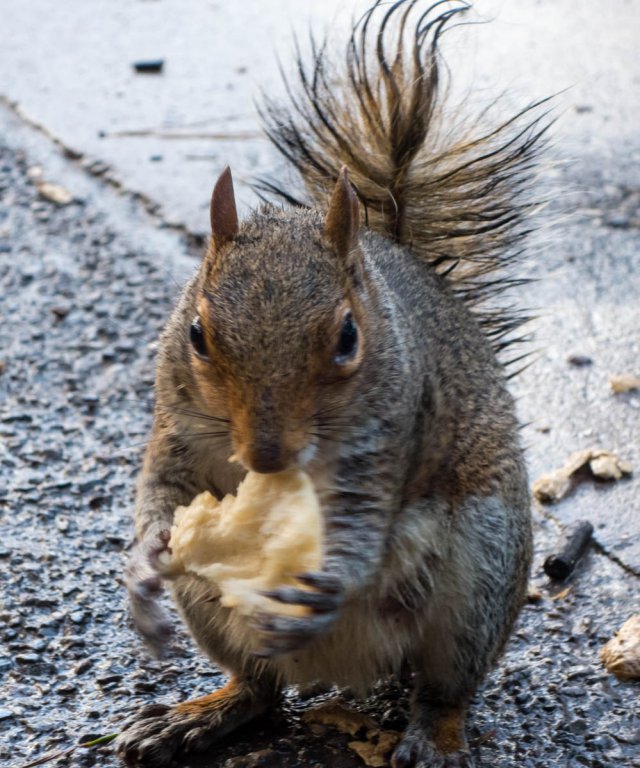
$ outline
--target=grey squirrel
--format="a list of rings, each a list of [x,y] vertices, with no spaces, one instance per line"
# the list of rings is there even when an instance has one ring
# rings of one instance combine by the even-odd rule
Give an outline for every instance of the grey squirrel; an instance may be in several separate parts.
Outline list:
[[[312,477],[326,526],[323,571],[299,576],[313,590],[283,588],[270,595],[280,603],[308,605],[308,617],[261,614],[247,622],[211,598],[203,581],[182,575],[171,584],[176,604],[197,644],[231,676],[228,685],[210,695],[173,706],[154,704],[144,708],[118,738],[118,750],[129,765],[162,766],[191,751],[200,751],[276,703],[283,686],[318,681],[363,689],[407,664],[414,675],[411,720],[391,759],[393,768],[473,765],[464,732],[468,702],[503,648],[524,599],[532,546],[528,481],[501,352],[510,349],[523,318],[494,297],[519,280],[512,273],[526,229],[530,175],[548,124],[535,105],[490,129],[468,128],[448,117],[439,97],[439,39],[450,20],[468,8],[465,3],[423,5],[419,0],[379,1],[354,26],[342,68],[334,68],[325,46],[313,45],[311,68],[298,61],[299,83],[289,86],[290,106],[267,102],[262,112],[268,137],[302,174],[308,200],[298,200],[288,188],[265,182],[262,188],[283,197],[286,206],[266,204],[239,223],[229,168],[218,178],[211,200],[212,239],[200,266],[185,288],[162,334],[158,359],[154,424],[138,485],[135,514],[138,543],[126,573],[135,623],[151,645],[161,648],[168,625],[155,600],[163,582],[159,555],[166,547],[174,510],[205,489],[220,497],[234,491],[247,470],[269,473],[299,466]]]

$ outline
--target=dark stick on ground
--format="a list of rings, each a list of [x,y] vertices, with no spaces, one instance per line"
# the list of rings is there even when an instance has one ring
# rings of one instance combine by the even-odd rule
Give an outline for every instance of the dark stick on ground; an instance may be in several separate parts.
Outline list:
[[[135,62],[132,65],[135,71],[142,74],[161,74],[164,66],[164,59],[158,59],[156,60],[143,60]]]
[[[552,580],[565,580],[571,575],[580,559],[585,553],[592,539],[593,525],[587,521],[581,521],[567,530],[563,538],[564,542],[560,551],[547,557],[544,563],[544,571]]]

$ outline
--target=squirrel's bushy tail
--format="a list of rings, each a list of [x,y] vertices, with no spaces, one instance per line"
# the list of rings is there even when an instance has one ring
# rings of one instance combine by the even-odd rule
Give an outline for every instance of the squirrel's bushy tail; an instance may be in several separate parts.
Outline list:
[[[513,340],[513,331],[527,318],[486,302],[516,282],[508,268],[519,256],[521,239],[526,232],[525,216],[531,207],[530,178],[548,124],[538,102],[492,128],[484,128],[486,113],[472,124],[445,112],[439,90],[439,39],[450,20],[469,8],[468,3],[438,1],[426,7],[422,0],[399,0],[390,4],[377,0],[356,25],[348,42],[346,60],[339,66],[329,59],[327,42],[320,46],[312,39],[312,62],[306,65],[298,52],[298,85],[287,82],[289,106],[266,99],[262,114],[267,134],[277,148],[299,170],[312,204],[324,206],[342,165],[348,166],[350,178],[364,207],[366,226],[412,248],[414,253],[445,275],[455,291],[472,307],[495,346],[500,349]],[[305,204],[283,187],[264,181],[260,187],[295,204]]]

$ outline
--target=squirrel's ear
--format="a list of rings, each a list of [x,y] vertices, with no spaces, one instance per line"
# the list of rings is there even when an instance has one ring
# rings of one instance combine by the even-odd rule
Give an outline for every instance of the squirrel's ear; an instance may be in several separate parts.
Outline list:
[[[329,203],[329,207],[326,215],[324,233],[326,238],[341,256],[346,256],[357,243],[359,226],[359,207],[356,195],[348,179],[348,168],[344,165],[340,172]]]
[[[210,217],[214,247],[217,249],[238,235],[239,227],[232,177],[229,166],[227,166],[220,175],[213,189],[210,207]]]

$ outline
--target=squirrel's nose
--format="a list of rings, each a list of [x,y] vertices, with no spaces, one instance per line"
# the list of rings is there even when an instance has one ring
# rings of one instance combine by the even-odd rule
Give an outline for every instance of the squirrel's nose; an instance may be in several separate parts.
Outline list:
[[[260,443],[251,447],[248,453],[248,464],[253,471],[260,473],[273,473],[283,471],[287,468],[288,463],[280,444],[274,441]]]

